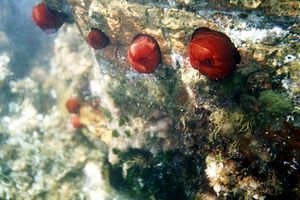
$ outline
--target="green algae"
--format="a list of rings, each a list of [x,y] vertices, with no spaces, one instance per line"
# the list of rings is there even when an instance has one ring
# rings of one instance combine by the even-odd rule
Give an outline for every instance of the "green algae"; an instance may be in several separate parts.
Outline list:
[[[181,106],[180,105],[182,102],[180,98],[179,98],[184,91],[183,90],[182,84],[178,78],[176,70],[169,68],[165,68],[160,70],[156,77],[143,77],[139,79],[134,82],[126,77],[121,80],[119,84],[110,84],[108,92],[116,104],[120,107],[122,111],[121,115],[122,117],[119,122],[120,126],[121,126],[128,122],[129,116],[142,117],[146,119],[150,119],[155,111],[163,112],[173,115],[171,116],[178,114]]]
[[[139,199],[153,199],[157,200],[180,199],[182,200],[193,199],[199,182],[201,170],[200,164],[190,156],[185,155],[177,151],[170,151],[159,153],[158,155],[154,155],[148,151],[140,149],[129,149],[128,152],[123,152],[115,149],[114,153],[118,155],[121,161],[116,165],[111,165],[110,168],[111,178],[110,183],[114,187],[127,192],[130,191],[131,195]],[[125,163],[127,167],[126,174],[122,173],[122,168]]]
[[[266,111],[270,114],[279,115],[285,115],[292,112],[293,110],[293,106],[291,100],[279,93],[276,93],[272,90],[265,90],[260,93],[260,96],[258,100],[259,102],[260,107]]]
[[[108,120],[108,121],[112,121],[113,118],[112,117],[111,111],[108,109],[104,108],[100,108],[100,109],[104,115]]]
[[[112,133],[112,137],[118,137],[120,135],[118,131],[117,130],[113,130]]]
[[[243,136],[250,136],[252,132],[254,121],[252,118],[246,115],[240,110],[234,111],[230,111],[223,109],[218,109],[209,116],[209,119],[214,128],[212,130],[209,134],[209,141],[212,141],[217,139],[221,137],[230,136],[238,137]]]

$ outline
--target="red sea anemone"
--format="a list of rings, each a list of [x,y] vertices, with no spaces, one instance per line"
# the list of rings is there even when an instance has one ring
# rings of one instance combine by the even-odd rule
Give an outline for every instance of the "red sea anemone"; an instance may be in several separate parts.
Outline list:
[[[140,73],[150,73],[154,71],[159,64],[161,60],[161,55],[159,46],[155,39],[148,35],[144,34],[137,34],[133,39],[128,49],[128,60],[131,65],[134,69]]]
[[[205,27],[201,27],[194,31],[192,38],[189,45],[189,56],[190,62],[193,68],[197,69],[200,73],[206,75],[210,79],[214,80],[218,80],[226,77],[232,72],[236,65],[236,64],[240,63],[241,59],[240,55],[234,45],[231,41],[229,37],[222,33],[217,31],[211,30]]]
[[[95,49],[101,49],[105,47],[109,44],[110,44],[110,41],[107,35],[102,32],[101,30],[95,28],[91,28],[93,29],[88,33],[87,37],[87,41],[90,46]]]
[[[81,122],[80,121],[80,117],[76,115],[74,115],[73,117],[72,115],[71,122],[72,126],[77,129],[77,128],[81,128],[82,126]]]
[[[69,113],[78,113],[80,108],[80,104],[79,100],[78,100],[74,98],[69,98],[71,99],[67,100],[66,105],[66,107]]]
[[[45,32],[49,34],[53,34],[54,33],[63,25],[65,17],[63,14],[56,11],[52,10],[48,8],[47,7],[44,2],[41,2],[34,7],[32,11],[32,19],[35,24]]]

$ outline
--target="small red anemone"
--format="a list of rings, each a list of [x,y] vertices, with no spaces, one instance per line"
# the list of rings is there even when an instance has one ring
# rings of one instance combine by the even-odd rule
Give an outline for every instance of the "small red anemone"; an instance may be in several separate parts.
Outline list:
[[[218,80],[227,77],[234,69],[236,64],[240,63],[241,59],[240,55],[234,45],[231,41],[229,37],[222,33],[217,31],[212,30],[202,27],[195,30],[192,36],[189,46],[189,56],[190,62],[193,68],[197,69],[200,73],[206,75],[210,79],[214,80]]]
[[[87,41],[90,46],[95,49],[101,49],[105,47],[110,44],[110,41],[107,35],[102,32],[101,30],[95,28],[91,28],[93,29],[88,33],[87,37]]]
[[[134,69],[140,73],[150,73],[154,71],[159,64],[161,60],[161,54],[160,49],[158,44],[154,38],[148,35],[144,34],[137,34],[133,39],[128,49],[128,60],[131,65]]]
[[[79,100],[74,98],[69,98],[71,99],[67,100],[66,105],[66,107],[69,113],[78,113],[80,108],[80,104]]]
[[[45,32],[49,34],[53,34],[54,33],[63,25],[65,17],[63,14],[56,11],[52,10],[48,8],[47,7],[44,2],[41,2],[34,7],[32,11],[32,19],[35,24]]]
[[[76,115],[74,115],[73,117],[72,115],[71,122],[72,126],[77,129],[77,128],[81,128],[82,126],[81,122],[80,121],[80,117]]]

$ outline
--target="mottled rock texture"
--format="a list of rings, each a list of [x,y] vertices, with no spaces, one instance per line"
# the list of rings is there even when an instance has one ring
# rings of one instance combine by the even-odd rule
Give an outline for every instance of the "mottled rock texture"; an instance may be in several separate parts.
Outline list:
[[[80,117],[92,137],[96,136],[105,143],[108,150],[106,167],[110,186],[136,199],[215,199],[238,198],[263,199],[281,198],[288,194],[294,199],[299,198],[300,183],[299,174],[300,143],[299,139],[300,129],[299,107],[300,97],[300,64],[299,1],[183,1],[67,0],[45,0],[49,7],[65,13],[75,21],[84,39],[92,28],[101,29],[110,39],[111,43],[108,47],[94,52],[99,67],[94,70],[90,79],[90,96],[100,99],[100,103],[92,107],[89,102],[80,112]],[[237,47],[243,60],[231,75],[224,80],[214,81],[209,80],[191,67],[187,55],[187,45],[194,30],[199,27],[205,27],[225,33]],[[147,75],[139,74],[131,68],[127,60],[127,48],[134,36],[139,33],[145,33],[156,39],[160,47],[163,61],[154,73]]]

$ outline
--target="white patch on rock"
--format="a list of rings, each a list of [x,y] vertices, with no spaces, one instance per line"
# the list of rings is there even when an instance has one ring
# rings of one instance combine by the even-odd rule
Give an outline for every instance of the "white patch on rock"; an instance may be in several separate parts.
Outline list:
[[[290,63],[291,62],[295,60],[296,58],[296,56],[290,55],[286,55],[283,62],[284,62],[284,64]]]
[[[93,200],[106,199],[108,196],[107,192],[103,189],[105,189],[105,185],[104,178],[102,175],[101,168],[99,167],[99,163],[89,162],[85,165],[84,169],[85,179],[83,190],[83,191],[89,194],[90,199]]]
[[[172,52],[171,55],[172,62],[172,66],[175,70],[177,67],[179,63],[179,66],[184,66],[184,59],[181,54],[178,54],[174,52]]]
[[[245,42],[256,43],[262,42],[268,39],[269,38],[278,38],[285,37],[288,33],[288,31],[281,29],[283,28],[278,27],[274,27],[271,29],[267,29],[249,28],[245,28],[245,30],[229,29],[230,28],[225,29],[226,34],[231,37],[240,40],[241,42]]]

